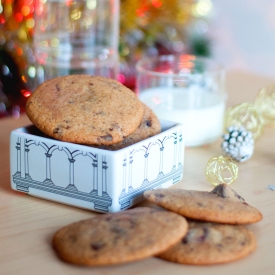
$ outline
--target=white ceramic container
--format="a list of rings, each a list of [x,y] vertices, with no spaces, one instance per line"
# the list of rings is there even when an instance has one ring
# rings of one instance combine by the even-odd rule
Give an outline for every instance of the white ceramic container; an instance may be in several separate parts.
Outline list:
[[[162,133],[122,149],[114,151],[95,148],[88,146],[65,142],[45,137],[39,130],[32,125],[13,130],[10,137],[10,146],[11,188],[38,197],[99,212],[115,212],[126,209],[143,200],[143,192],[150,189],[168,187],[182,180],[184,159],[183,124],[162,120]]]

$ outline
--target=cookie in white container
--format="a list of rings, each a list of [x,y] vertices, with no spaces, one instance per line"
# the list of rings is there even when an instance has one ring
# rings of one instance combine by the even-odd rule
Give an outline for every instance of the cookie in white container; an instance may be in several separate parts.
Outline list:
[[[126,209],[143,200],[143,191],[157,188],[166,188],[182,180],[184,160],[183,125],[177,123],[163,120],[161,121],[162,130],[159,134],[119,150],[111,151],[57,140],[49,138],[32,125],[13,130],[10,137],[11,187],[15,190],[46,199],[66,204],[99,212],[115,212]]]

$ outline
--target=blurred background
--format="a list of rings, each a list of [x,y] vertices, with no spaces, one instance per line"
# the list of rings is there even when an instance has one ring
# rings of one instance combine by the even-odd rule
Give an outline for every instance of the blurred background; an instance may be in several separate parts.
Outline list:
[[[252,0],[233,0],[229,1],[223,0],[120,0],[120,29],[119,52],[120,59],[118,80],[128,87],[134,90],[135,86],[135,63],[143,56],[152,56],[173,53],[210,57],[222,63],[227,71],[237,70],[265,76],[275,79],[275,0],[260,1]],[[34,58],[32,41],[33,29],[35,25],[34,11],[38,0],[0,0],[0,117],[10,116],[19,117],[24,111],[25,101],[31,93],[39,84],[41,69]],[[92,7],[99,0],[87,0]],[[80,16],[77,20],[81,20]]]
[[[213,58],[219,60],[225,65],[226,69],[236,69],[274,78],[275,78],[275,0],[269,0],[262,1],[252,0],[232,0],[228,1],[224,0],[212,0],[212,14],[209,26],[209,35],[212,41],[212,47],[211,49]]]

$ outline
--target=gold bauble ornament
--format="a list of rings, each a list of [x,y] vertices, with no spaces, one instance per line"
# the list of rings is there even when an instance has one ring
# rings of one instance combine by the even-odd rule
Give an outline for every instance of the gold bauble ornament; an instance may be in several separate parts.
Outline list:
[[[268,124],[275,123],[275,86],[273,85],[271,86],[267,86],[261,89],[255,100],[255,105],[257,109],[258,109],[261,116],[261,120],[262,124],[266,125]]]
[[[232,126],[235,126],[239,128],[242,127],[251,132],[253,136],[254,140],[255,140],[261,136],[263,128],[263,124],[262,124],[260,112],[254,104],[247,103],[243,103],[234,107],[228,109],[228,110],[225,116],[225,127],[228,128]]]
[[[217,156],[213,157],[211,157],[208,162],[205,169],[205,174],[206,178],[209,182],[215,186],[221,184],[226,184],[228,185],[232,183],[237,179],[238,175],[238,167],[231,157]]]

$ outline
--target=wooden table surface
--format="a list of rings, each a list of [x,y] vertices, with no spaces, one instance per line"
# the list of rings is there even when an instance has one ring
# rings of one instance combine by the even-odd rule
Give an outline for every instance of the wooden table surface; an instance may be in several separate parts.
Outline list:
[[[6,118],[0,120],[0,274],[25,274],[29,275],[58,274],[110,274],[114,275],[135,274],[156,274],[160,275],[173,274],[220,274],[267,274],[275,274],[275,263],[274,259],[275,243],[275,192],[266,187],[275,183],[275,127],[265,128],[263,135],[256,142],[254,156],[245,163],[239,163],[239,178],[230,186],[237,192],[250,204],[258,208],[263,214],[263,220],[256,224],[248,226],[255,234],[258,242],[257,250],[245,258],[228,264],[205,266],[190,266],[172,263],[153,257],[141,261],[120,265],[95,268],[76,266],[63,262],[57,258],[51,246],[51,239],[55,231],[61,227],[70,223],[97,215],[96,213],[29,196],[25,194],[14,191],[10,188],[9,165],[9,135],[11,130],[30,123],[25,115],[18,119]],[[187,148],[185,152],[185,164],[183,180],[171,188],[180,188],[211,191],[212,187],[206,180],[204,174],[205,165],[210,157],[223,154],[220,145],[222,140],[221,138],[216,142],[207,146],[196,148]],[[275,82],[275,80],[240,72],[228,72],[226,79],[226,88],[229,95],[228,106],[230,106],[244,102],[253,102],[261,87]],[[138,205],[149,205],[145,201]]]

